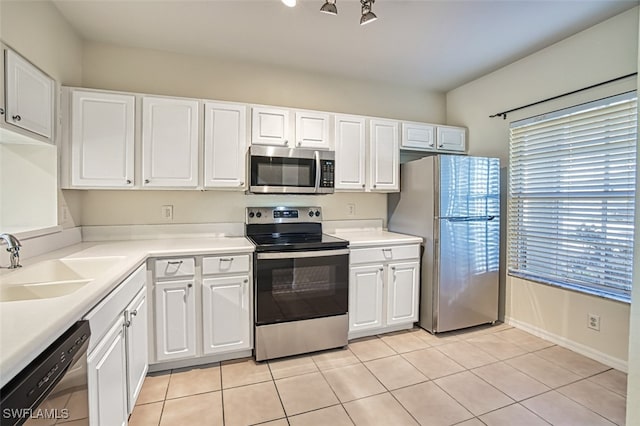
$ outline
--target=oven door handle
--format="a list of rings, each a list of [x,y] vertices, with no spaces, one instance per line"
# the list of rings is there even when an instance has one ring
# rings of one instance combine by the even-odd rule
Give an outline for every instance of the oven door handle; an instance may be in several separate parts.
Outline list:
[[[314,157],[316,166],[315,181],[315,190],[316,194],[318,192],[320,187],[321,171],[321,165],[320,154],[318,151],[314,151]]]
[[[257,253],[257,260],[264,259],[278,259],[301,258],[326,257],[330,256],[345,255],[349,254],[349,249],[338,249],[336,250],[321,250],[315,251],[293,252],[285,252],[263,253]]]

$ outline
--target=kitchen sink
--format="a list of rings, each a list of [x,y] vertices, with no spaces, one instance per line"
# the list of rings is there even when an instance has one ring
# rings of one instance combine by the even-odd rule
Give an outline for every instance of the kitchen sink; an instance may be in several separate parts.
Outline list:
[[[125,259],[125,256],[107,256],[105,257],[68,258],[43,261],[0,276],[0,302],[58,297],[73,293]]]
[[[49,282],[32,284],[0,286],[0,302],[6,302],[23,300],[44,299],[58,297],[70,294],[78,290],[92,280],[75,280],[77,281],[57,282]]]

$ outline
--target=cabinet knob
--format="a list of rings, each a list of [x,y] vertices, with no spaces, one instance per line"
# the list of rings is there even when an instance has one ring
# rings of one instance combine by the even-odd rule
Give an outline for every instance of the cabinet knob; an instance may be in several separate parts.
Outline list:
[[[21,121],[21,116],[19,115],[15,115],[11,117],[13,118],[12,119],[15,121]]]
[[[365,188],[365,184],[362,184],[362,188]]]
[[[379,268],[379,271],[382,272],[383,272],[384,269],[383,268]]]
[[[130,315],[132,316],[136,316],[137,314],[137,310],[132,310],[134,311],[131,311]]]
[[[299,141],[297,144],[297,146],[301,146],[302,144],[303,143]]]
[[[443,144],[439,144],[438,146],[439,148],[443,148],[445,146]]]
[[[243,283],[244,281],[244,283],[248,283],[248,279],[244,279]]]
[[[148,183],[149,185],[150,181],[149,179],[145,179],[144,181],[147,185]]]
[[[187,286],[188,288],[192,288],[193,286],[192,282],[191,284],[190,282]]]
[[[395,267],[391,267],[392,271],[395,271],[397,269]]]
[[[133,182],[129,179],[127,179],[126,182],[127,184],[131,184]]]
[[[288,140],[284,140],[284,144],[287,145],[289,144]]]
[[[5,111],[4,108],[0,108],[0,115],[4,115]]]
[[[376,188],[378,186],[375,184],[374,183],[373,188]]]
[[[242,180],[240,183],[239,181],[239,186],[243,186],[244,184],[244,183]]]

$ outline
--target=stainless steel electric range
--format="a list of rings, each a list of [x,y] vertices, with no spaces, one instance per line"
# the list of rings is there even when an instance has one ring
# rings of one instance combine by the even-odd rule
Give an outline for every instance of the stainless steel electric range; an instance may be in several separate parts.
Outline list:
[[[322,233],[322,210],[318,207],[251,207],[246,210],[246,235],[256,246],[254,257],[255,356],[258,361],[338,347],[347,346],[348,322],[348,297],[349,257],[348,242]]]

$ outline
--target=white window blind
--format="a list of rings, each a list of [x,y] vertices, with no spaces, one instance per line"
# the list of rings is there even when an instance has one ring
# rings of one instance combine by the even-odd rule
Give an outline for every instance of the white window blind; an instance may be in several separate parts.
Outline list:
[[[637,98],[635,93],[627,93],[511,124],[509,182],[508,225],[509,275],[570,288],[629,302],[632,281],[635,183],[637,135]]]

